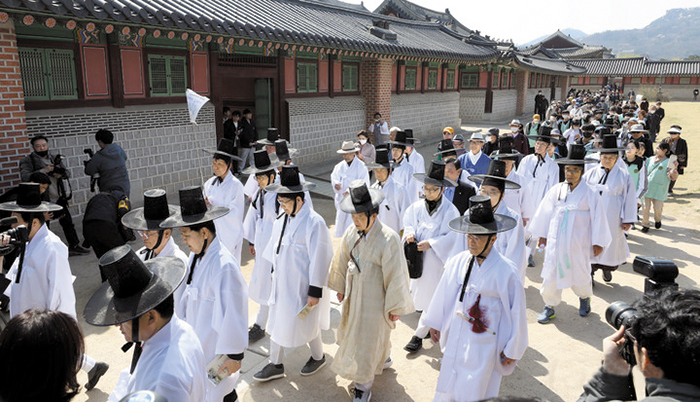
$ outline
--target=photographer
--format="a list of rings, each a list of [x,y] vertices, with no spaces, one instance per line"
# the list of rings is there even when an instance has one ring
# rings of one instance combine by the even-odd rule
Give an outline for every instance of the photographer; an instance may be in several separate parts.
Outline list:
[[[128,172],[125,164],[127,157],[123,149],[117,144],[113,143],[114,137],[113,133],[105,129],[99,129],[95,135],[95,139],[101,149],[96,154],[92,155],[90,160],[85,162],[85,174],[95,177],[99,175],[98,180],[98,184],[100,192],[107,192],[116,190],[125,193],[127,197],[130,195],[130,184]]]
[[[666,290],[654,296],[646,296],[632,305],[637,311],[631,310],[636,317],[630,320],[623,319],[621,324],[628,323],[629,329],[621,325],[617,332],[603,340],[603,360],[601,368],[584,388],[584,392],[579,398],[578,402],[587,402],[617,400],[636,400],[630,372],[631,366],[627,361],[634,361],[625,351],[631,348],[639,368],[646,380],[646,389],[647,397],[642,401],[700,401],[700,320],[700,290]],[[623,360],[623,352],[628,358]]]
[[[47,175],[51,182],[48,190],[48,194],[50,201],[62,207],[61,211],[54,213],[49,217],[52,219],[58,219],[63,229],[69,248],[69,256],[88,254],[90,251],[80,246],[80,242],[68,208],[68,201],[71,197],[70,185],[68,181],[69,175],[61,159],[61,155],[56,155],[49,153],[48,141],[46,137],[42,135],[38,135],[29,140],[34,150],[20,161],[20,175],[23,182],[27,182],[31,181],[32,174],[39,173],[43,173]]]

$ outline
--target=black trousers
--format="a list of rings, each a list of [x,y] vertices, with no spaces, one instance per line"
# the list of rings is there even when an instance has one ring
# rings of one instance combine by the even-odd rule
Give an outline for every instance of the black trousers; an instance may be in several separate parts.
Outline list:
[[[61,226],[66,237],[69,248],[79,245],[80,242],[71,216],[68,207],[68,200],[64,197],[60,197],[55,203],[63,208],[58,214],[62,214],[59,219],[59,223]]]

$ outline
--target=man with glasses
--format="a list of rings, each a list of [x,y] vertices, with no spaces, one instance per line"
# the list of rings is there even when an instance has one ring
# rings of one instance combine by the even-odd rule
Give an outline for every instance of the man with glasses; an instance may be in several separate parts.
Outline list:
[[[486,173],[490,160],[489,156],[488,156],[481,151],[485,143],[484,136],[480,133],[473,133],[469,140],[469,152],[458,157],[463,169],[471,175]]]

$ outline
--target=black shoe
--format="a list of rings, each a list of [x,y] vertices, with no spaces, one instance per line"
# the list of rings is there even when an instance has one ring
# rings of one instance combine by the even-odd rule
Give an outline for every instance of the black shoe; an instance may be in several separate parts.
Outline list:
[[[405,350],[410,353],[415,353],[419,351],[422,347],[422,344],[423,340],[417,336],[413,336],[407,345],[404,346],[404,350]]]
[[[223,402],[236,402],[238,399],[236,390],[234,389],[233,391],[225,396],[224,395]]]
[[[253,343],[265,337],[265,330],[262,329],[258,324],[254,324],[249,330],[248,337],[249,335],[249,343]]]
[[[69,256],[86,255],[90,253],[91,252],[87,249],[78,244],[71,247],[69,247]]]
[[[660,229],[662,225],[661,222],[655,222],[655,227],[656,229]]]
[[[283,364],[276,365],[271,362],[260,371],[254,375],[254,380],[262,382],[266,382],[275,379],[284,377],[284,368]]]
[[[101,377],[106,373],[109,368],[109,365],[103,362],[98,362],[88,373],[88,381],[85,385],[86,391],[93,389],[97,384]]]
[[[612,279],[612,271],[608,270],[602,270],[602,272],[603,278],[605,282],[610,282]]]
[[[644,233],[648,233],[650,229],[649,227],[642,227],[641,232]]]
[[[309,376],[314,374],[326,365],[325,353],[321,360],[314,360],[312,356],[309,359],[299,373],[303,376]]]

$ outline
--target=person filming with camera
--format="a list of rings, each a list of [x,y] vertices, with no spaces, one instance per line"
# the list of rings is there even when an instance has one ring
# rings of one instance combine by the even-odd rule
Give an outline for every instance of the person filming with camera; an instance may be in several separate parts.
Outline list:
[[[630,308],[622,303],[613,303],[606,314],[609,323],[618,329],[615,333],[603,340],[603,356],[602,367],[584,387],[584,393],[579,397],[578,402],[588,402],[618,400],[624,401],[637,400],[631,376],[631,367],[637,364],[646,381],[646,397],[641,401],[700,401],[700,313],[700,291],[667,289],[653,295],[646,295]]]
[[[42,135],[38,135],[29,140],[34,151],[20,160],[20,175],[23,182],[31,182],[33,173],[42,172],[48,176],[51,182],[48,191],[50,201],[62,207],[60,211],[51,214],[51,219],[58,219],[66,238],[70,256],[88,254],[90,251],[80,246],[80,241],[68,208],[68,202],[72,196],[71,188],[68,180],[70,176],[63,164],[61,155],[50,153],[48,139]]]

